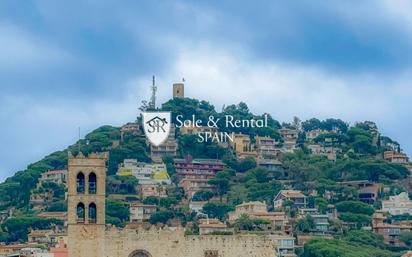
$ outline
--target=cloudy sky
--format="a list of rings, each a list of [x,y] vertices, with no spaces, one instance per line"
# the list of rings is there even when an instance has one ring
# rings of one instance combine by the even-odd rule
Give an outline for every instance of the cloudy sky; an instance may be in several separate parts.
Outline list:
[[[139,101],[150,97],[149,87],[153,73],[157,78],[161,103],[171,97],[171,84],[186,78],[186,96],[208,100],[219,109],[225,104],[247,102],[252,111],[258,113],[268,112],[281,121],[290,121],[294,115],[304,119],[313,117],[324,118],[333,117],[352,122],[366,120],[376,121],[382,133],[399,141],[406,152],[412,154],[412,15],[412,2],[405,0],[355,1],[210,1],[202,3],[198,1],[50,1],[2,0],[0,4],[0,139],[0,181],[53,151],[62,149],[76,140],[79,126],[83,135],[98,126],[106,124],[120,125],[135,118]]]

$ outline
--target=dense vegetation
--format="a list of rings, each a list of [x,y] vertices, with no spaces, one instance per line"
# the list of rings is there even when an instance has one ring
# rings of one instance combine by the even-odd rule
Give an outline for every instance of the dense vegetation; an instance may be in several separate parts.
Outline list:
[[[52,219],[48,219],[30,216],[26,216],[22,217],[15,217],[7,219],[1,226],[2,231],[0,233],[0,237],[4,240],[2,241],[11,242],[18,241],[22,242],[27,241],[28,233],[31,229],[48,229],[55,225],[63,225],[63,221]]]
[[[300,149],[293,154],[284,154],[282,168],[271,171],[258,167],[253,158],[238,160],[230,150],[213,143],[198,143],[194,136],[182,136],[178,129],[176,133],[179,145],[179,158],[189,154],[196,158],[220,158],[228,167],[209,182],[217,188],[216,192],[202,191],[195,194],[194,200],[208,201],[202,212],[212,218],[227,219],[227,212],[234,210],[234,206],[245,201],[263,201],[272,206],[273,198],[283,188],[294,188],[307,193],[316,191],[317,195],[308,197],[309,207],[316,207],[323,213],[331,203],[335,205],[340,214],[339,218],[343,221],[355,223],[359,226],[371,224],[371,218],[376,206],[360,202],[356,190],[344,186],[341,182],[352,180],[366,180],[383,183],[398,192],[404,190],[395,182],[407,178],[410,172],[403,166],[382,161],[382,153],[388,149],[388,144],[396,145],[400,149],[399,144],[391,139],[380,135],[375,124],[368,121],[350,125],[339,119],[328,119],[324,120],[312,119],[302,122],[296,117],[293,122],[281,124],[269,116],[269,128],[225,128],[229,132],[239,132],[251,135],[252,141],[254,135],[272,136],[282,142],[278,129],[282,127],[301,129],[298,140]],[[64,200],[65,188],[51,183],[44,184],[39,188],[35,187],[42,172],[52,169],[65,169],[67,164],[67,151],[77,153],[79,148],[86,155],[92,152],[109,151],[107,186],[107,194],[136,194],[138,181],[133,177],[121,177],[115,175],[119,163],[128,158],[149,162],[149,150],[144,137],[127,133],[121,138],[120,129],[112,126],[103,126],[88,134],[85,138],[64,150],[53,153],[16,174],[0,184],[0,210],[13,208],[17,211],[15,217],[7,220],[1,227],[0,240],[10,242],[26,239],[28,228],[47,228],[58,222],[36,218],[36,212],[32,211],[29,204],[30,194],[36,190],[50,190],[54,197],[47,207],[47,211],[64,211],[68,208]],[[336,226],[337,236],[340,240],[316,239],[305,245],[304,257],[333,256],[351,257],[356,256],[391,256],[384,246],[382,239],[371,233],[359,230],[345,231]],[[246,104],[230,105],[219,112],[209,102],[186,98],[175,98],[162,105],[162,110],[172,111],[174,120],[177,114],[181,114],[188,120],[194,114],[205,122],[211,114],[219,119],[229,114],[239,119],[261,118],[263,116],[252,114]],[[168,198],[151,197],[144,199],[144,203],[158,205],[158,211],[150,219],[151,224],[168,223],[177,220],[184,224],[194,222],[192,232],[196,233],[196,217],[188,208],[178,204],[184,196],[182,189],[175,184],[167,188]],[[106,203],[106,222],[123,227],[129,218],[128,208],[123,201],[108,199]],[[323,156],[311,156],[307,145],[312,143],[338,148],[337,161],[329,160]],[[259,230],[267,221],[244,216],[236,222],[235,227],[240,230]],[[313,225],[311,219],[303,219],[295,223],[295,233],[309,231]],[[319,128],[328,132],[310,141],[305,139],[305,132]],[[172,180],[176,182],[172,157],[166,157],[164,161]],[[412,245],[412,235],[406,234],[401,236],[407,245]],[[288,207],[288,214],[293,217],[297,214],[295,209]],[[332,196],[326,198],[326,193]]]
[[[305,244],[303,257],[329,257],[333,256],[346,257],[390,257],[394,255],[389,251],[374,247],[364,243],[357,243],[353,241],[342,240],[332,239],[315,239]]]

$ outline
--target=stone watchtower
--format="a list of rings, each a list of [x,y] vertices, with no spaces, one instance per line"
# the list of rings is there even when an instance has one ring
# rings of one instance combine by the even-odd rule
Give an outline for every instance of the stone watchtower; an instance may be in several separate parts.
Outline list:
[[[174,83],[173,86],[173,98],[184,98],[184,83]]]
[[[101,153],[99,154],[93,153],[86,157],[81,153],[74,157],[69,151],[68,158],[68,257],[100,257],[104,256],[105,250],[105,191],[106,169],[106,164],[108,157],[108,153]]]

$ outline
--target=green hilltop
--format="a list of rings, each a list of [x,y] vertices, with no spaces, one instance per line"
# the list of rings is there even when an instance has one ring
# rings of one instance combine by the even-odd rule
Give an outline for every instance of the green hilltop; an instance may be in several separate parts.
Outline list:
[[[205,143],[198,143],[195,136],[181,135],[177,129],[176,136],[179,145],[178,157],[183,157],[189,154],[196,158],[220,158],[229,168],[219,173],[211,182],[218,188],[216,196],[222,200],[218,203],[208,203],[203,210],[211,217],[225,219],[228,211],[233,210],[234,206],[245,201],[265,201],[271,207],[274,196],[286,186],[305,192],[317,191],[317,196],[309,197],[309,203],[322,211],[332,204],[338,208],[341,220],[354,223],[359,227],[371,223],[371,217],[378,204],[367,204],[359,201],[357,194],[351,189],[343,186],[341,182],[355,180],[365,180],[384,184],[389,190],[388,195],[408,190],[401,182],[409,177],[410,171],[401,164],[387,162],[383,158],[383,153],[388,150],[400,151],[400,144],[386,136],[381,135],[375,123],[368,121],[360,122],[351,126],[339,119],[320,120],[315,118],[303,122],[296,118],[290,123],[281,123],[269,115],[267,128],[226,128],[227,132],[249,134],[253,141],[254,136],[268,136],[283,142],[279,129],[284,128],[291,128],[300,130],[297,142],[298,148],[295,152],[283,154],[282,169],[273,171],[258,167],[253,159],[238,160],[232,150],[211,142]],[[67,151],[77,154],[79,147],[84,154],[109,151],[107,189],[107,194],[135,194],[137,182],[135,178],[115,176],[118,166],[124,159],[136,159],[143,162],[150,162],[150,150],[144,137],[126,133],[122,136],[120,128],[106,125],[96,129],[74,144],[61,151],[57,151],[30,165],[24,170],[18,172],[0,184],[0,210],[13,210],[14,215],[1,224],[0,241],[12,242],[26,239],[29,227],[46,228],[57,222],[39,218],[30,205],[30,196],[33,190],[52,190],[53,198],[47,206],[46,211],[63,211],[67,208],[64,199],[65,188],[51,183],[35,188],[43,171],[67,168]],[[262,118],[264,114],[254,115],[245,103],[227,106],[220,113],[209,102],[186,98],[175,98],[163,104],[160,109],[173,112],[172,119],[176,120],[176,115],[180,114],[187,120],[194,114],[205,122],[211,114],[216,117],[231,115],[238,119]],[[164,222],[172,218],[179,218],[184,225],[195,217],[183,207],[172,207],[181,201],[184,195],[176,185],[168,190],[168,197],[160,199],[147,198],[144,203],[153,203],[159,205],[159,211],[152,217],[151,223]],[[371,255],[356,255],[356,251],[362,252],[362,245],[351,242],[345,233],[346,241],[330,241],[326,243],[319,239],[305,246],[309,256],[333,256],[331,255],[317,255],[316,251],[320,246],[326,249],[348,249],[347,254],[338,256],[373,256]],[[123,226],[128,219],[128,209],[120,200],[107,200],[107,218],[110,223]],[[315,144],[337,148],[336,160],[330,160],[324,156],[310,155],[309,144]],[[305,133],[317,129],[328,131],[308,141]],[[171,158],[164,158],[172,181],[176,181]],[[368,245],[369,253],[375,253],[384,248],[383,243],[379,241],[379,246]],[[200,200],[207,200],[214,196],[207,192],[201,192],[194,196]],[[333,192],[335,197],[328,199],[323,196],[327,192]],[[297,233],[308,224],[305,223],[295,229]],[[391,256],[385,251],[379,256]],[[340,230],[336,223],[334,229]],[[291,209],[291,216],[295,215]]]

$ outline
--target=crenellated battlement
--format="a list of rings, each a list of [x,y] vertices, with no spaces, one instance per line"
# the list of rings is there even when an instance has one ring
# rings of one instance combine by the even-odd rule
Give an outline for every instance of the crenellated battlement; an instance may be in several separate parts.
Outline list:
[[[109,153],[107,152],[93,152],[89,154],[86,156],[80,151],[77,155],[73,155],[72,152],[68,151],[68,159],[102,159],[107,160],[109,157]]]

